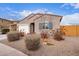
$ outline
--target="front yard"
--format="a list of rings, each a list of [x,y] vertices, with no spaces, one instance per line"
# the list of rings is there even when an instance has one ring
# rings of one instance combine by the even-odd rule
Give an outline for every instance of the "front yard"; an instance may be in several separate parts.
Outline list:
[[[26,54],[32,56],[79,56],[79,37],[65,37],[65,40],[61,41],[57,41],[53,39],[52,39],[49,41],[53,44],[51,45],[43,44],[43,46],[39,49],[36,51],[30,51],[26,49],[25,44],[25,40],[23,39],[16,41],[10,42],[7,40],[1,40],[0,43],[2,43],[10,46],[16,49],[21,51]]]

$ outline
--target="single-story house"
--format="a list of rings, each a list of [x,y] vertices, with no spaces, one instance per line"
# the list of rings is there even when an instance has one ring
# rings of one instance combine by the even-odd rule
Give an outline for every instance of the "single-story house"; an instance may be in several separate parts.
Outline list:
[[[43,31],[55,30],[60,29],[60,24],[62,17],[62,16],[51,14],[44,14],[38,13],[36,14],[31,14],[23,19],[23,20],[20,21],[17,26],[19,31],[27,33],[41,33]]]
[[[14,23],[12,23],[9,27],[11,32],[12,31],[17,31],[17,25],[19,21],[14,21]]]
[[[0,19],[0,32],[1,34],[3,29],[4,30],[5,28],[5,32],[8,28],[9,31],[16,31],[17,30],[17,26],[16,26],[18,22],[17,21],[13,21],[1,18]]]
[[[6,19],[0,18],[0,29],[9,29],[9,26],[14,22]]]

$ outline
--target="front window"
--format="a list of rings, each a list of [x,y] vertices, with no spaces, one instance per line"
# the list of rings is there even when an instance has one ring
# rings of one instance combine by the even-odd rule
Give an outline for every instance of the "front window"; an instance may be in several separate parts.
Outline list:
[[[40,23],[39,24],[39,29],[52,29],[52,23],[47,21]]]

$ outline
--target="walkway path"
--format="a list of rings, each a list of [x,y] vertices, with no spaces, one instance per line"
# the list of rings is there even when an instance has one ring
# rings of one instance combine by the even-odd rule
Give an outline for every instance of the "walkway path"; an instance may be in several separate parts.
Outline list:
[[[26,54],[22,53],[22,52],[17,50],[13,48],[8,46],[1,43],[0,44],[0,56],[26,56]]]

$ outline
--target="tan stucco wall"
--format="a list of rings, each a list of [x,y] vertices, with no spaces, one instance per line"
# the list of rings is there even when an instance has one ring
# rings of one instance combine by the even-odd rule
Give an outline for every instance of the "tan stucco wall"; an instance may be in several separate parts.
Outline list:
[[[19,21],[19,25],[23,24],[27,24],[31,25],[29,24],[34,22],[35,24],[35,31],[36,33],[40,33],[41,31],[39,28],[39,23],[45,20],[50,21],[48,22],[52,22],[53,26],[53,30],[60,28],[60,22],[61,16],[51,15],[37,15],[29,19],[27,19],[27,18],[20,22]],[[47,30],[49,30],[48,28]],[[39,17],[40,17],[40,18],[39,19]]]
[[[19,22],[8,20],[4,19],[0,19],[0,31],[3,29],[10,29],[10,31],[18,30],[17,29],[17,23]],[[15,24],[16,24],[16,26],[11,26]]]
[[[40,33],[42,30],[39,29],[39,23],[40,23],[45,20],[46,21],[52,22],[53,26],[52,30],[55,30],[60,28],[60,21],[61,17],[56,16],[52,16],[46,15],[42,17],[35,21],[35,31],[36,33]],[[43,30],[45,31],[49,31],[49,29],[44,30],[46,29]]]
[[[13,22],[5,20],[0,20],[0,26],[4,27],[5,28],[9,28],[9,27]]]
[[[13,22],[8,21],[4,20],[0,20],[0,25],[4,25],[4,26],[12,24]]]

